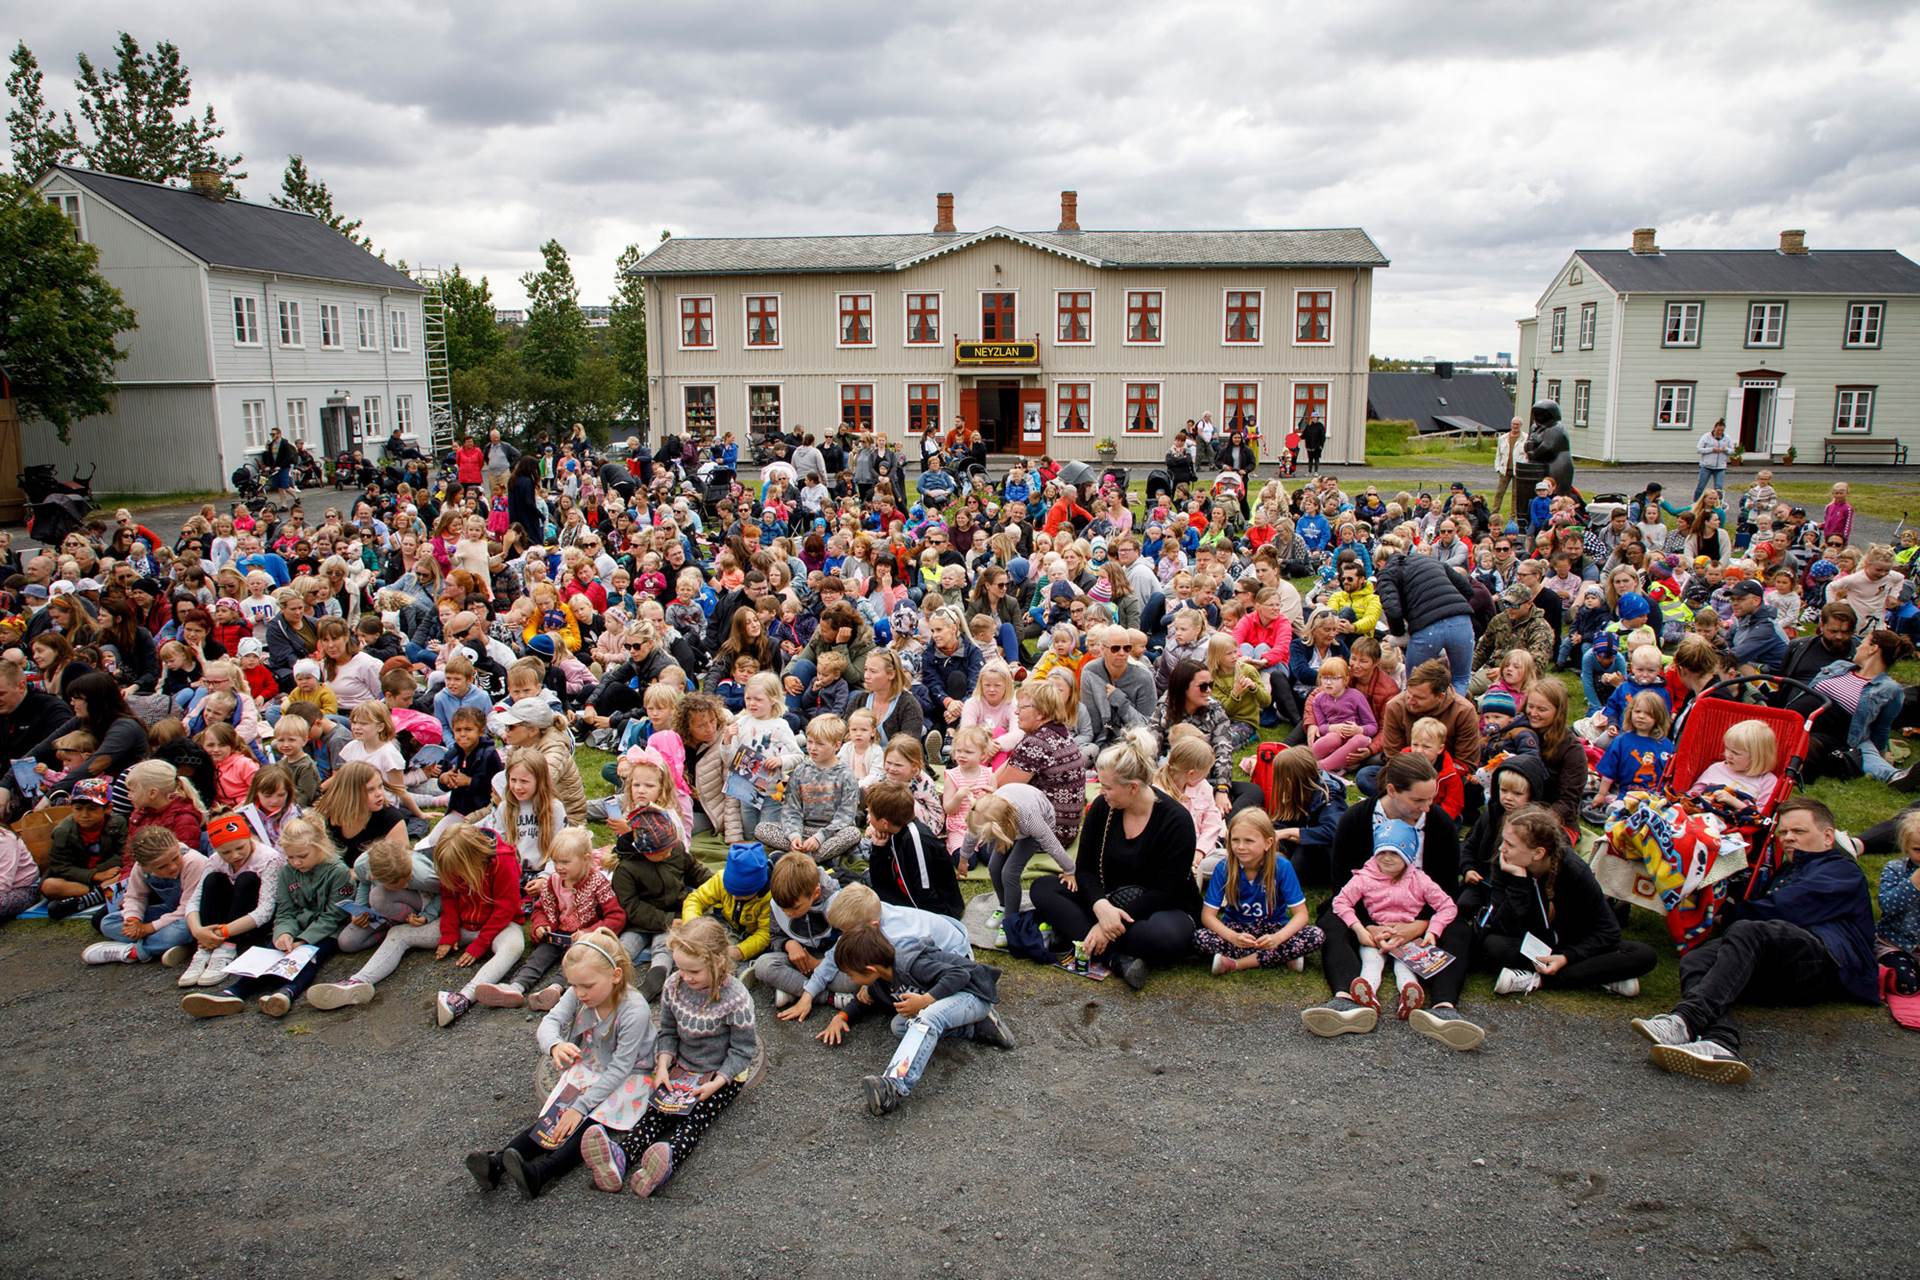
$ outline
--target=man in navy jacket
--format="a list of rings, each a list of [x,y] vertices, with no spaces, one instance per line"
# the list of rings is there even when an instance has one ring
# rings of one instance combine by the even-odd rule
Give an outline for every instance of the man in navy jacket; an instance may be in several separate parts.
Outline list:
[[[1634,1028],[1653,1043],[1652,1061],[1663,1069],[1718,1083],[1746,1083],[1752,1069],[1738,1057],[1739,1033],[1727,1016],[1734,1004],[1749,997],[1775,1003],[1816,1003],[1843,996],[1876,1005],[1879,1001],[1871,903],[1866,878],[1848,854],[1836,848],[1834,818],[1824,803],[1796,798],[1780,806],[1775,821],[1784,863],[1763,894],[1732,905],[1725,931],[1686,954],[1681,961],[1682,999],[1671,1013],[1633,1021]]]

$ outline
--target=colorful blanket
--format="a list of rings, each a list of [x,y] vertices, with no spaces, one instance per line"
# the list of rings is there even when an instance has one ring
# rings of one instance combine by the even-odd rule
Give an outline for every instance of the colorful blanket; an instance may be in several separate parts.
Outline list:
[[[1593,866],[1600,883],[1610,895],[1662,914],[1677,948],[1683,953],[1710,937],[1725,910],[1732,876],[1748,867],[1748,841],[1716,815],[1652,793],[1635,791],[1624,794],[1613,807],[1604,837],[1596,849]]]

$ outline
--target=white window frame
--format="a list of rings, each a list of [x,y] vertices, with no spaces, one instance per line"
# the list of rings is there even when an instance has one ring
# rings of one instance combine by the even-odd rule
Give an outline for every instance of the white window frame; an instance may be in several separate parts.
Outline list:
[[[1327,348],[1335,345],[1338,322],[1338,290],[1331,286],[1321,288],[1296,287],[1293,291],[1293,305],[1290,326],[1291,345],[1296,347]],[[1323,341],[1301,341],[1298,336],[1299,296],[1308,292],[1329,294],[1328,327],[1328,338]]]
[[[1222,321],[1219,333],[1219,342],[1222,347],[1243,348],[1265,347],[1268,330],[1269,311],[1266,305],[1266,288],[1261,286],[1249,287],[1223,286],[1221,292],[1221,311]],[[1228,319],[1227,296],[1231,293],[1252,294],[1258,297],[1258,337],[1251,341],[1228,339]],[[1163,309],[1163,332],[1164,328],[1164,313]]]
[[[264,448],[269,432],[267,417],[267,401],[263,399],[247,399],[240,402],[244,446],[249,449]]]
[[[1552,309],[1550,316],[1550,352],[1555,353],[1565,352],[1567,308],[1563,306]]]
[[[395,395],[394,402],[396,428],[403,437],[411,437],[415,435],[411,395]]]
[[[945,333],[944,290],[907,289],[901,291],[902,315],[902,345],[911,348],[932,348],[944,345]],[[916,296],[930,296],[935,299],[937,308],[934,340],[930,341],[914,341],[911,336],[910,298]],[[838,317],[836,300],[835,332],[838,337]]]
[[[1747,320],[1745,347],[1757,349],[1778,349],[1784,347],[1785,331],[1788,307],[1785,300],[1750,301]],[[1765,318],[1777,314],[1777,323],[1770,341],[1765,335]],[[1756,338],[1756,322],[1760,324],[1760,337]]]
[[[388,312],[387,336],[390,352],[406,352],[410,350],[410,335],[407,311],[399,308],[390,308]]]
[[[1877,386],[1840,386],[1836,388],[1833,432],[1837,435],[1867,435],[1871,433],[1874,404],[1877,398]]]
[[[302,443],[307,442],[308,415],[307,411],[308,401],[303,398],[292,398],[285,401],[286,419],[286,434],[289,439]]]
[[[756,292],[741,295],[742,349],[746,351],[775,351],[784,349],[785,332],[783,295],[779,293]],[[776,342],[769,344],[755,344],[750,341],[752,326],[748,303],[756,299],[771,299],[773,303],[773,316]]]
[[[335,303],[321,303],[317,305],[320,330],[320,345],[322,350],[338,350],[342,348],[341,314],[340,306]]]
[[[1556,404],[1560,404],[1563,381],[1559,378],[1547,378],[1545,384],[1546,398],[1552,401]]]
[[[786,401],[784,391],[784,382],[779,380],[754,380],[746,383],[742,386],[744,418],[747,434],[751,437],[755,430],[753,411],[753,390],[770,387],[776,390],[778,397],[778,415],[775,427],[776,431],[784,432]]]
[[[361,439],[375,439],[380,433],[383,426],[381,411],[381,396],[363,396]]]
[[[909,439],[918,439],[913,434],[911,412],[913,399],[912,388],[916,386],[933,386],[939,389],[934,420],[937,430],[947,407],[945,378],[908,377],[902,381],[902,418],[903,428]]]
[[[834,318],[835,345],[837,349],[872,349],[877,345],[878,333],[877,293],[867,290],[846,290],[836,292]],[[841,327],[842,301],[848,298],[866,298],[869,327],[869,339],[864,342],[844,342]]]
[[[683,352],[717,352],[718,320],[717,296],[711,293],[703,294],[685,294],[675,295],[673,312],[677,349]],[[685,343],[686,330],[683,306],[686,301],[703,299],[712,304],[709,319],[710,343],[703,345],[689,345]],[[718,412],[716,399],[716,420]]]
[[[1225,394],[1225,388],[1229,385],[1252,385],[1255,390],[1256,430],[1260,420],[1265,417],[1266,404],[1262,379],[1245,377],[1229,377],[1220,379],[1219,401],[1220,415],[1218,421],[1222,432],[1230,431],[1231,416]]]
[[[257,299],[249,294],[233,294],[232,298],[233,344],[238,347],[259,347],[263,345],[259,328]]]
[[[1097,344],[1097,290],[1090,288],[1056,288],[1054,292],[1054,321],[1051,345],[1077,348],[1092,347]],[[1087,316],[1088,336],[1085,340],[1070,340],[1059,338],[1060,298],[1067,293],[1086,294],[1088,298]]]
[[[1597,333],[1597,316],[1598,306],[1597,302],[1581,303],[1581,308],[1577,341],[1579,350],[1594,350]]]
[[[1165,379],[1139,378],[1122,378],[1121,383],[1121,423],[1116,438],[1122,440],[1129,438],[1140,439],[1157,438],[1165,436],[1167,404],[1165,397]],[[1156,409],[1154,430],[1150,432],[1134,431],[1129,428],[1127,415],[1131,399],[1127,389],[1135,385],[1156,387],[1154,402]],[[1255,345],[1248,343],[1235,345]]]
[[[878,393],[879,381],[873,378],[850,378],[835,382],[834,416],[833,421],[835,431],[843,423],[844,389],[850,386],[864,386],[869,388],[871,392],[869,402],[873,415],[872,431],[877,435],[882,433],[881,421],[879,416],[881,400]],[[854,426],[853,430],[857,431],[861,429]]]
[[[82,241],[86,240],[84,205],[78,193],[62,192],[54,192],[48,194],[48,199],[69,221],[75,231],[76,237]]]
[[[356,304],[357,349],[364,352],[379,350],[380,336],[378,309],[372,305]]]
[[[1693,427],[1693,414],[1696,406],[1697,384],[1690,380],[1656,382],[1654,431],[1691,431]],[[1685,407],[1684,417],[1676,413],[1673,420],[1663,423],[1661,419],[1665,408],[1664,402],[1670,392],[1674,393],[1676,408],[1684,398]]]
[[[304,324],[303,307],[300,301],[294,299],[276,298],[277,334],[280,348],[304,349]]]
[[[690,382],[681,384],[679,400],[682,422],[682,429],[690,437],[697,434],[698,429],[694,428],[688,413],[687,391],[705,389],[712,392],[713,420],[709,427],[717,438],[720,433],[720,409],[717,384],[705,382]],[[706,348],[692,348],[696,350],[706,350]]]
[[[1166,345],[1167,317],[1167,294],[1165,289],[1129,289],[1123,291],[1122,342],[1123,346],[1150,347],[1162,347]],[[1154,294],[1158,296],[1159,338],[1152,340],[1134,340],[1129,337],[1130,330],[1128,323],[1131,312],[1130,302],[1132,294]]]
[[[1664,308],[1661,344],[1662,348],[1677,349],[1698,349],[1702,344],[1704,323],[1704,302],[1700,300],[1669,300]],[[1676,308],[1679,314],[1678,337],[1674,337]],[[1689,314],[1692,320],[1691,339],[1687,335]]]
[[[978,297],[973,318],[981,322],[979,341],[1020,341],[1018,336],[1021,331],[1020,320],[1022,312],[1019,290],[1006,288],[982,288],[977,290]],[[1003,294],[1010,294],[1014,301],[1013,338],[990,340],[984,338],[984,297],[986,293]]]
[[[1850,350],[1868,350],[1879,349],[1883,346],[1886,305],[1883,301],[1849,301],[1843,331],[1843,348]],[[1863,336],[1857,341],[1854,336],[1856,312],[1860,318],[1859,330]],[[1865,340],[1865,335],[1868,330],[1867,319],[1870,315],[1872,320],[1871,329],[1872,341]]]
[[[1073,440],[1089,438],[1094,435],[1097,416],[1098,381],[1090,377],[1066,377],[1054,379],[1049,387],[1053,413],[1051,433],[1055,436]],[[1064,430],[1065,417],[1060,411],[1059,389],[1065,385],[1081,385],[1087,387],[1086,418],[1082,429],[1075,431]]]
[[[1574,427],[1583,429],[1590,426],[1591,401],[1592,382],[1587,379],[1576,379],[1573,385],[1572,422]]]

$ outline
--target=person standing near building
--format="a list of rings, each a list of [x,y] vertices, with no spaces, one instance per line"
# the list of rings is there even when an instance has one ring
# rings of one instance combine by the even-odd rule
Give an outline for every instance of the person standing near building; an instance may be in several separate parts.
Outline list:
[[[1317,413],[1310,412],[1303,421],[1300,429],[1301,437],[1307,451],[1309,474],[1318,475],[1322,456],[1327,437],[1327,429],[1325,424]]]
[[[504,485],[520,456],[519,451],[504,442],[498,428],[490,431],[485,453],[485,480],[490,493],[497,481]]]
[[[1699,458],[1699,470],[1694,497],[1696,501],[1708,488],[1723,492],[1725,471],[1736,444],[1728,438],[1725,420],[1720,418],[1697,441],[1696,447]]]
[[[294,488],[292,472],[297,456],[292,444],[284,438],[281,428],[275,427],[271,429],[269,441],[263,453],[264,466],[268,476],[268,486],[271,492],[278,493],[288,492]]]
[[[1512,418],[1508,432],[1497,440],[1494,464],[1497,487],[1490,504],[1490,511],[1497,517],[1503,500],[1513,482],[1516,464],[1521,459],[1525,425],[1521,417]],[[1514,491],[1515,518],[1520,514],[1521,493],[1516,485]]]

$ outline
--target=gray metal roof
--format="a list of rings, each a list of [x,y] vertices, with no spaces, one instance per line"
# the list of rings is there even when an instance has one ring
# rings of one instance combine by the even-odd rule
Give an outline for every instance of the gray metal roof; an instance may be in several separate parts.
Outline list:
[[[1369,420],[1412,421],[1421,432],[1461,428],[1463,421],[1494,432],[1505,431],[1513,415],[1513,401],[1498,375],[1461,373],[1445,379],[1428,372],[1372,372],[1367,379],[1367,415]]]
[[[343,282],[424,293],[421,285],[310,215],[234,199],[212,200],[185,189],[68,166],[55,167],[62,174],[207,264],[256,272]]]
[[[1834,294],[1864,297],[1920,294],[1920,265],[1893,250],[1813,250],[1803,254],[1783,254],[1774,249],[1752,250],[1671,250],[1653,254],[1636,254],[1628,250],[1578,250],[1576,254],[1618,292],[1633,293]]]
[[[661,243],[635,266],[636,275],[649,276],[880,272],[901,270],[916,263],[987,240],[1004,239],[1108,269],[1168,268],[1385,267],[1389,261],[1362,229],[1277,230],[1019,232],[995,226],[979,232],[707,239],[676,237]]]

